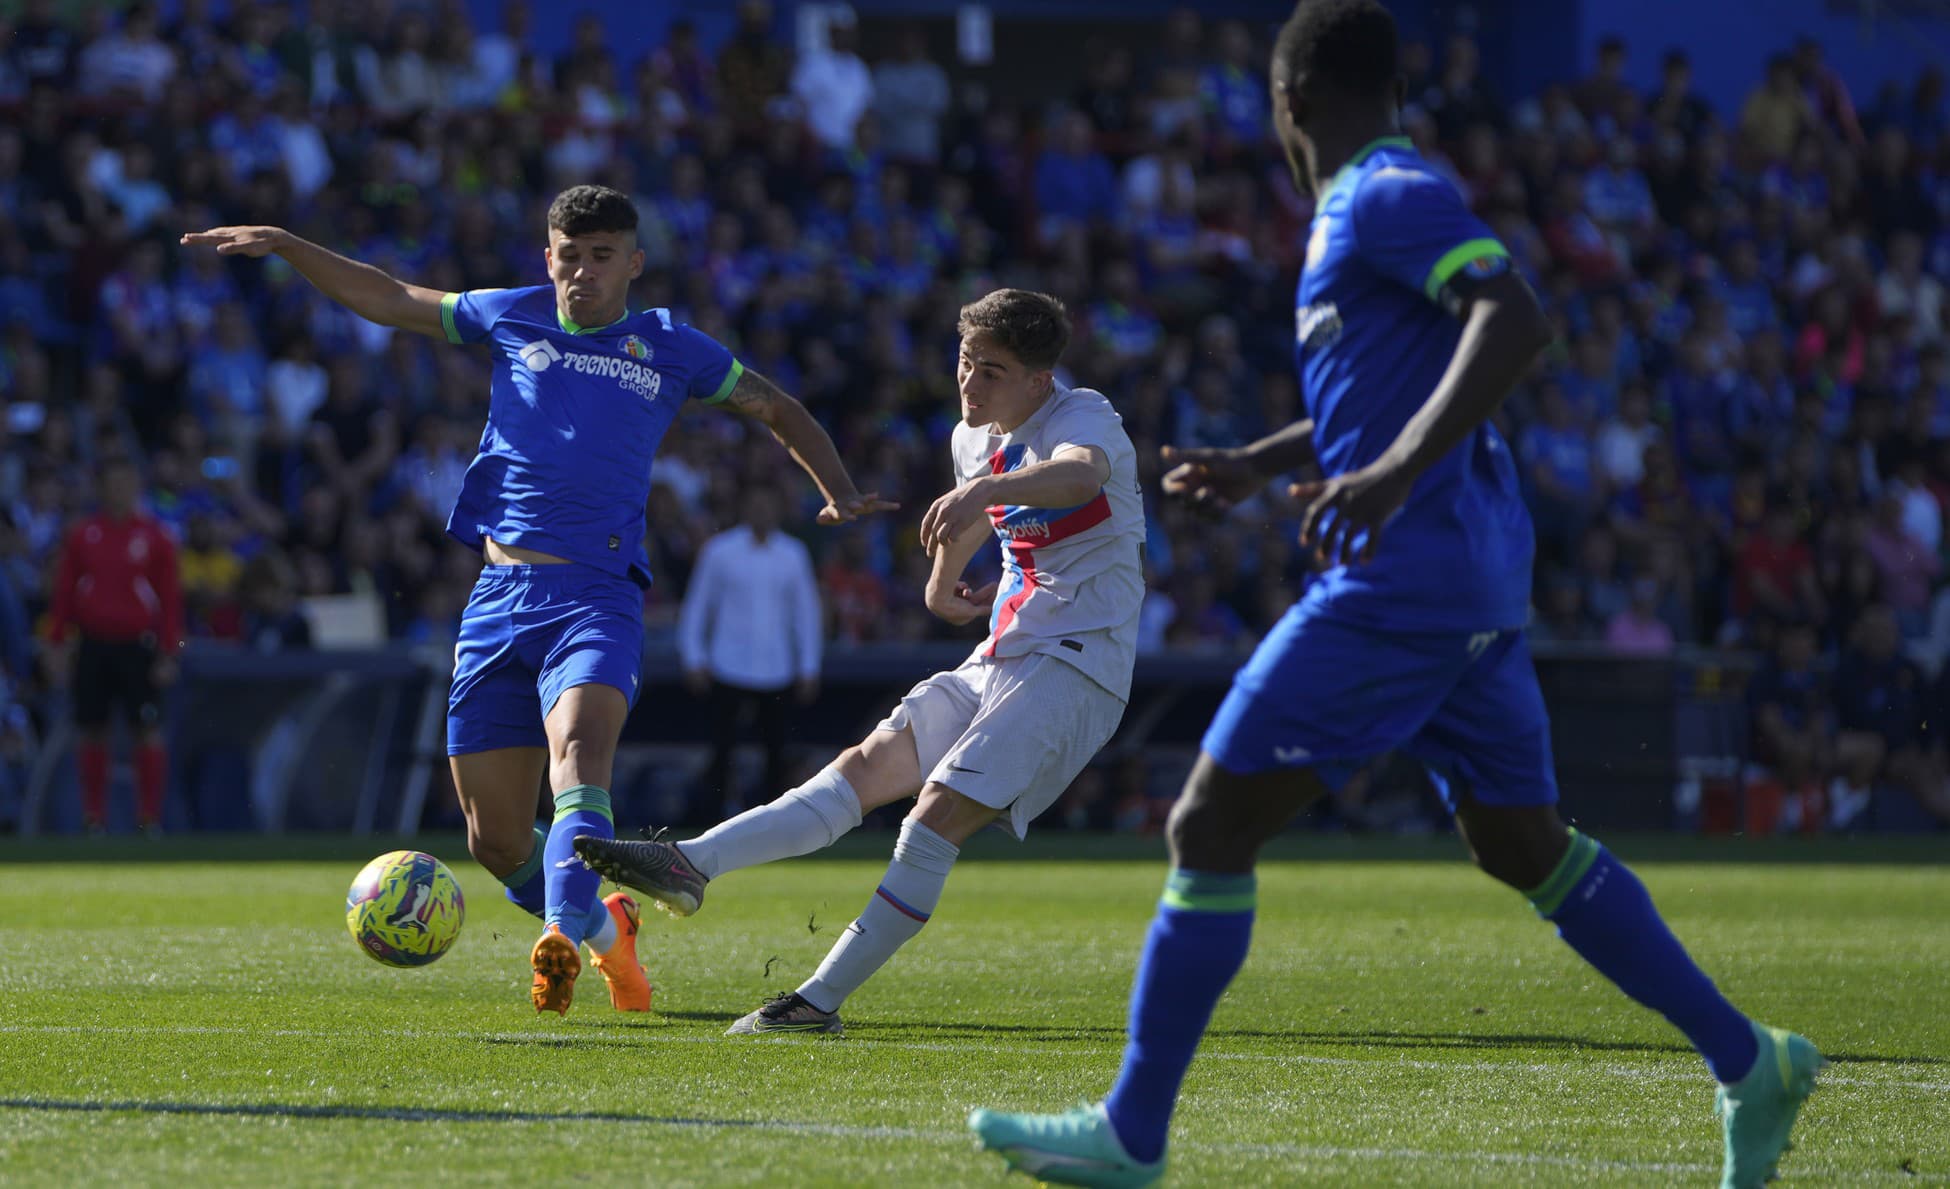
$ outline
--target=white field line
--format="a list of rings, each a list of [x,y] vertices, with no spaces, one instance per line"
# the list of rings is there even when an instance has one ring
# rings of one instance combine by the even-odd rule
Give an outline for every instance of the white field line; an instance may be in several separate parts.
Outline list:
[[[652,1031],[551,1033],[510,1031],[496,1032],[362,1027],[350,1030],[184,1025],[0,1025],[0,1034],[151,1035],[229,1035],[310,1039],[340,1039],[375,1037],[571,1046],[581,1041],[607,1042],[618,1047],[628,1044],[722,1044],[722,1038],[692,1034],[662,1035]],[[1561,1074],[1570,1070],[1628,1079],[1705,1084],[1705,1076],[1688,1055],[1674,1053],[1650,1065],[1609,1062],[1587,1064],[1468,1060],[1444,1061],[1402,1057],[1364,1058],[1293,1054],[1200,1051],[1199,1060],[1380,1069],[1396,1068],[1477,1073]],[[812,1043],[918,1052],[1044,1056],[1079,1052],[1056,1041],[1044,1046],[1000,1045],[970,1042],[879,1040],[851,1037],[838,1040],[819,1039]],[[1950,1081],[1841,1074],[1832,1066],[1820,1076],[1820,1085],[1950,1094]],[[803,1037],[741,1041],[732,1043],[806,1043]],[[1863,1072],[1885,1067],[1862,1064]]]

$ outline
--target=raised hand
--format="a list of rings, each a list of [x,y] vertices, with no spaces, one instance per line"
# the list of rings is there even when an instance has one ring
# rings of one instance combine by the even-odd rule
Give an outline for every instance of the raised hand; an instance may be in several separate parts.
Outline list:
[[[1289,490],[1292,497],[1306,505],[1299,539],[1302,545],[1312,546],[1317,559],[1329,565],[1370,561],[1375,554],[1383,527],[1400,509],[1412,488],[1413,478],[1397,467],[1376,463],[1331,479],[1293,484]],[[1356,537],[1367,534],[1357,555],[1352,552]],[[1335,515],[1322,532],[1321,526],[1330,511]]]
[[[1222,516],[1239,503],[1255,494],[1266,480],[1248,460],[1244,451],[1236,448],[1199,448],[1183,449],[1167,446],[1160,451],[1163,461],[1171,467],[1161,482],[1166,494],[1199,511]]]
[[[877,492],[866,492],[837,498],[822,508],[816,517],[816,522],[822,525],[835,525],[847,523],[870,515],[899,510],[900,504],[880,498]]]
[[[938,605],[931,607],[938,616],[956,625],[964,624],[990,614],[1000,583],[991,582],[978,589],[972,589],[966,582],[957,582],[952,596],[947,599],[937,599]]]
[[[251,257],[262,257],[275,251],[287,241],[288,233],[281,228],[266,226],[228,226],[184,234],[179,241],[183,246],[213,246],[221,255],[241,255]]]
[[[924,550],[930,554],[958,538],[974,524],[987,515],[987,501],[978,489],[979,485],[971,482],[944,493],[933,502],[924,516],[920,530],[919,538]]]

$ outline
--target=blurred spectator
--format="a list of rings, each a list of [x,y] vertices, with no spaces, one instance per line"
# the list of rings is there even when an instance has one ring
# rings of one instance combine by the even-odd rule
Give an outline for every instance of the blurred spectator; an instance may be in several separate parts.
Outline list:
[[[1781,502],[1767,508],[1761,532],[1751,534],[1735,562],[1732,610],[1744,620],[1763,615],[1774,621],[1818,623],[1825,613],[1812,552],[1799,533],[1794,509]]]
[[[1669,655],[1675,648],[1675,636],[1670,626],[1658,613],[1660,591],[1657,581],[1642,577],[1632,584],[1630,602],[1613,616],[1606,627],[1605,638],[1607,645],[1621,655],[1660,657]]]
[[[1646,448],[1661,438],[1661,430],[1651,422],[1651,402],[1649,394],[1642,385],[1635,384],[1626,388],[1621,395],[1617,412],[1603,421],[1599,428],[1595,449],[1595,460],[1598,472],[1608,489],[1619,490],[1635,486],[1643,477]]]
[[[1797,82],[1807,95],[1812,112],[1851,145],[1860,146],[1863,142],[1863,136],[1854,105],[1845,83],[1824,61],[1819,40],[1804,36],[1797,40],[1793,57],[1793,67]]]
[[[158,37],[159,18],[154,4],[141,2],[130,5],[123,13],[119,28],[89,45],[79,59],[79,82],[82,93],[92,97],[126,95],[153,103],[177,69],[176,53]]]
[[[1221,23],[1216,32],[1218,60],[1204,68],[1199,78],[1199,92],[1208,120],[1232,144],[1250,147],[1260,144],[1269,134],[1268,95],[1262,72],[1255,66],[1252,41],[1244,22],[1234,20]]]
[[[1458,142],[1469,127],[1481,123],[1500,129],[1504,122],[1502,108],[1480,76],[1478,48],[1474,40],[1465,34],[1457,33],[1448,38],[1442,58],[1441,72],[1435,84],[1422,99],[1422,104],[1435,119],[1440,137],[1445,143]]]
[[[844,153],[854,148],[858,123],[872,106],[875,92],[873,76],[855,52],[856,36],[855,18],[849,6],[829,8],[825,47],[801,57],[791,76],[791,92],[799,101],[806,122],[815,140],[831,152]]]
[[[1777,648],[1748,683],[1747,698],[1753,734],[1747,778],[1748,832],[1763,835],[1772,833],[1784,823],[1809,822],[1811,831],[1821,822],[1824,791],[1821,783],[1833,760],[1835,719],[1831,684],[1816,671],[1816,634],[1807,623],[1788,623],[1779,634]]]
[[[1108,222],[1115,213],[1116,195],[1115,176],[1108,158],[1095,149],[1092,129],[1087,116],[1071,109],[1062,113],[1055,123],[1050,146],[1038,158],[1035,171],[1035,198],[1039,219],[1039,237],[1046,246],[1053,245],[1060,236],[1074,230],[1089,230]]]
[[[12,68],[29,89],[42,84],[63,89],[71,79],[77,50],[74,35],[56,15],[54,0],[26,0],[13,24],[12,33],[6,52]]]
[[[1929,694],[1923,672],[1900,652],[1901,641],[1895,615],[1885,606],[1871,606],[1858,620],[1836,668],[1835,689],[1838,725],[1837,749],[1839,770],[1829,789],[1827,805],[1831,826],[1846,827],[1869,808],[1875,784],[1890,780],[1926,805],[1941,802],[1946,778],[1941,749],[1928,744]]]
[[[817,695],[821,644],[820,599],[810,555],[803,543],[780,530],[779,495],[768,487],[752,486],[743,493],[740,524],[704,543],[686,590],[679,626],[679,649],[687,681],[695,695],[710,697],[713,728],[711,760],[699,796],[693,797],[686,822],[707,823],[740,812],[749,801],[731,782],[733,750],[747,730],[755,730],[765,754],[761,802],[788,786],[785,747],[789,726],[788,695],[805,705]]]
[[[948,111],[951,97],[947,76],[940,66],[928,57],[925,34],[919,26],[907,26],[898,33],[895,55],[876,66],[873,73],[873,94],[886,152],[892,159],[930,165],[940,160],[940,125]]]
[[[1918,540],[1904,523],[1904,508],[1901,494],[1892,490],[1875,503],[1874,518],[1865,538],[1865,546],[1877,569],[1883,594],[1907,637],[1923,633],[1932,581],[1942,569],[1942,562],[1934,551]]]
[[[773,13],[769,0],[739,0],[737,28],[721,52],[717,64],[719,86],[725,102],[725,110],[741,137],[755,140],[774,98],[786,92],[791,68],[788,52],[772,38]]]
[[[240,636],[246,647],[259,652],[307,651],[312,645],[311,625],[298,606],[295,574],[288,560],[275,550],[257,554],[245,567],[237,580],[242,614]]]
[[[1673,49],[1667,51],[1662,63],[1660,88],[1649,98],[1646,115],[1657,125],[1675,132],[1682,142],[1692,141],[1711,121],[1713,116],[1710,106],[1692,88],[1692,63],[1684,50]]]
[[[1787,54],[1778,54],[1769,59],[1764,80],[1750,94],[1741,112],[1740,127],[1742,134],[1765,160],[1774,162],[1785,161],[1804,133],[1814,129],[1814,117],[1806,94],[1797,80],[1793,61]]]

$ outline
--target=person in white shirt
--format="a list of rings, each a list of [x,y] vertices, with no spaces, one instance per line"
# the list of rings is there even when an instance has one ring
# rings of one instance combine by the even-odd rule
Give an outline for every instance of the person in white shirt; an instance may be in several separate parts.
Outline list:
[[[900,33],[897,56],[880,63],[874,70],[874,94],[886,151],[894,158],[934,166],[940,162],[940,123],[950,104],[950,87],[944,70],[927,57],[925,35],[919,26],[909,26]]]
[[[178,65],[175,52],[158,38],[158,19],[155,7],[147,2],[130,5],[120,29],[99,39],[82,52],[80,63],[80,90],[89,97],[130,94],[152,104],[175,73]]]
[[[720,809],[734,813],[745,805],[740,792],[732,787],[731,766],[734,750],[751,719],[764,752],[764,786],[768,791],[786,787],[786,746],[789,693],[805,704],[816,698],[821,656],[821,615],[816,578],[807,546],[779,529],[779,496],[769,489],[755,486],[744,493],[741,524],[705,541],[687,587],[678,623],[680,656],[691,691],[710,698],[712,729],[711,763],[688,816],[701,821],[716,820]]]
[[[869,69],[854,51],[856,38],[855,19],[849,7],[835,9],[829,17],[826,48],[803,54],[791,78],[791,91],[801,105],[806,122],[815,139],[826,149],[844,152],[853,148],[857,123],[874,102],[874,81]]]
[[[990,632],[960,666],[921,680],[871,733],[802,785],[683,843],[576,838],[576,851],[590,866],[615,881],[642,890],[676,916],[697,911],[707,882],[727,872],[824,848],[860,823],[865,812],[914,797],[878,890],[809,980],[733,1023],[728,1033],[842,1032],[839,1005],[927,923],[963,845],[979,830],[995,824],[1017,837],[1065,791],[1118,728],[1129,697],[1144,588],[1141,561],[1144,521],[1134,448],[1109,400],[1093,390],[1065,386],[1053,374],[1071,328],[1063,303],[1045,294],[1004,288],[962,309],[958,369],[962,416],[951,437],[957,486],[934,501],[922,521],[921,542],[934,559],[925,594],[928,610],[955,624],[986,617]],[[978,591],[961,581],[963,569],[992,534],[1003,545],[1003,578]]]

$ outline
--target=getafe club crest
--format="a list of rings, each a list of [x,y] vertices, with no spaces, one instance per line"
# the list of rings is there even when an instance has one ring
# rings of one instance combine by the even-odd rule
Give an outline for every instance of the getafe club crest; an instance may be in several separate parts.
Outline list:
[[[647,363],[653,358],[653,350],[646,341],[634,334],[629,334],[622,340],[621,349],[632,358],[640,362]]]

